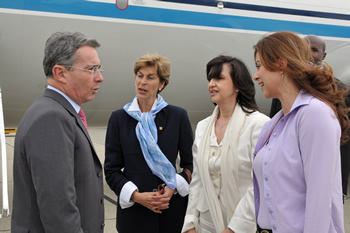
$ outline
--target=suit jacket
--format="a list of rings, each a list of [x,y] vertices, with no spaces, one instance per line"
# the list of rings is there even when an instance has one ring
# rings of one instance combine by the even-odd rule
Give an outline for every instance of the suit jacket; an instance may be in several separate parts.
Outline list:
[[[279,99],[275,98],[273,98],[271,104],[270,114],[269,117],[271,118],[278,112],[282,109],[281,103]]]
[[[160,184],[164,182],[152,173],[144,158],[135,130],[138,121],[130,116],[122,109],[112,112],[108,125],[106,137],[105,163],[104,167],[105,169],[106,181],[118,197],[123,187],[128,181],[132,181],[138,188],[140,192],[152,192]],[[146,233],[180,233],[187,205],[187,197],[182,197],[176,193],[170,200],[170,208],[161,212],[163,214],[157,214],[136,202],[132,207],[121,209],[119,202],[117,208],[117,229],[119,233],[137,233],[141,232]],[[193,138],[192,129],[187,114],[185,110],[175,106],[169,105],[157,113],[155,120],[158,134],[158,145],[164,154],[174,166],[179,152],[181,160],[180,167],[189,169],[192,173],[193,167],[192,148]],[[183,171],[180,175],[188,181],[187,174]]]
[[[94,233],[103,232],[104,220],[103,187],[102,167],[95,151],[91,140],[80,118],[69,102],[60,94],[52,90],[47,89],[42,96],[37,99],[25,114],[19,125],[15,140],[13,177],[14,181],[13,208],[11,232],[16,233],[32,232],[37,233]]]
[[[349,194],[347,193],[348,187],[348,180],[350,172],[350,155],[349,157],[350,151],[350,141],[345,142],[347,143],[342,144],[340,148],[341,150],[341,162],[342,178],[342,182],[343,194],[345,195]],[[337,79],[337,88],[347,90],[347,91],[344,97],[347,108],[350,108],[350,99],[349,88],[346,84],[341,81]],[[350,136],[350,130],[348,130],[346,135]],[[350,110],[348,113],[348,117],[350,120]]]

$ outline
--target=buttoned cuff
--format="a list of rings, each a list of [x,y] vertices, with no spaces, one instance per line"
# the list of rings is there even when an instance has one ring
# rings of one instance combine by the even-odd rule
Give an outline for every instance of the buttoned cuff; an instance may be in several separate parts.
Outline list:
[[[177,192],[178,194],[183,197],[188,195],[189,193],[189,184],[187,182],[181,175],[177,174],[176,173],[176,178],[177,188],[176,186]]]
[[[256,225],[255,221],[247,221],[247,220],[234,217],[233,217],[228,225],[228,226],[232,231],[237,232],[255,233],[256,231]]]
[[[182,231],[180,232],[185,233],[190,230],[193,229],[199,230],[198,229],[198,218],[192,215],[186,215],[185,218],[182,230]]]

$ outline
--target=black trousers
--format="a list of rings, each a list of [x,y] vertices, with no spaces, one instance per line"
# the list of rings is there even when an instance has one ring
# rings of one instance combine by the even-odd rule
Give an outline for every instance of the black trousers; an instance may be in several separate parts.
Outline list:
[[[348,182],[350,170],[350,141],[348,141],[348,142],[340,147],[341,151],[341,162],[342,178],[342,182],[343,194],[347,196]]]

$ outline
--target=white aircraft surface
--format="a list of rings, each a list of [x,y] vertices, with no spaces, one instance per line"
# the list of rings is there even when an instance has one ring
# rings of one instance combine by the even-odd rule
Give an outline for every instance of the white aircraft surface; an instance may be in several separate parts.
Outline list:
[[[42,65],[44,46],[47,38],[55,31],[80,31],[102,43],[98,52],[105,71],[103,75],[105,79],[94,101],[88,103],[83,106],[86,114],[89,126],[106,126],[111,112],[122,107],[133,99],[135,95],[133,64],[141,56],[152,51],[167,56],[171,62],[171,70],[170,83],[161,94],[168,103],[180,106],[187,110],[193,127],[200,120],[211,114],[213,108],[207,88],[205,66],[208,61],[219,54],[225,54],[240,58],[247,64],[253,76],[255,70],[252,46],[266,33],[274,31],[294,31],[302,36],[310,34],[320,36],[327,44],[327,56],[325,61],[333,67],[335,76],[350,85],[350,0],[235,0],[220,1],[212,0],[60,0],[0,0],[0,85],[2,93],[5,127],[16,127],[24,113],[37,97],[43,93],[46,83]],[[263,97],[260,87],[256,84],[256,98],[261,111],[269,116],[271,100],[267,100]]]
[[[5,128],[16,128],[25,112],[37,97],[41,96],[45,88],[46,80],[42,65],[44,45],[48,37],[56,31],[79,31],[99,41],[102,46],[97,50],[104,69],[104,81],[94,101],[87,103],[83,106],[89,126],[98,126],[105,127],[112,111],[123,107],[126,103],[131,102],[135,94],[133,67],[135,60],[147,53],[157,53],[167,56],[171,63],[170,83],[161,94],[169,104],[177,105],[186,109],[193,127],[202,119],[210,115],[214,106],[210,101],[205,72],[206,63],[216,56],[222,54],[238,57],[245,62],[253,76],[255,69],[252,47],[264,34],[275,31],[293,31],[303,36],[313,34],[325,39],[327,56],[325,61],[331,65],[337,78],[350,85],[350,0],[228,0],[224,1],[210,0],[0,0],[0,82]],[[1,134],[3,195],[1,218],[10,214],[7,186],[5,139]],[[271,101],[263,97],[260,87],[256,83],[256,99],[261,112],[269,115]],[[0,129],[2,132],[4,127],[0,116]],[[99,135],[98,140],[104,141],[103,136]],[[110,225],[114,230],[115,219]],[[349,216],[349,212],[345,212],[345,216]]]

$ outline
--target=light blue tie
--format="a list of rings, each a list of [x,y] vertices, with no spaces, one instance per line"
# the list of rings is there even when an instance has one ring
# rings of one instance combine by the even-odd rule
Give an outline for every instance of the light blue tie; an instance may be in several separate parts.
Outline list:
[[[152,172],[165,182],[171,189],[176,189],[176,171],[174,166],[173,166],[162,152],[157,144],[157,129],[153,117],[161,110],[168,105],[159,94],[158,96],[158,102],[155,109],[150,112],[146,112],[142,113],[139,111],[129,111],[130,103],[126,104],[123,108],[129,115],[138,121],[135,131],[138,139],[145,159],[148,165]]]

